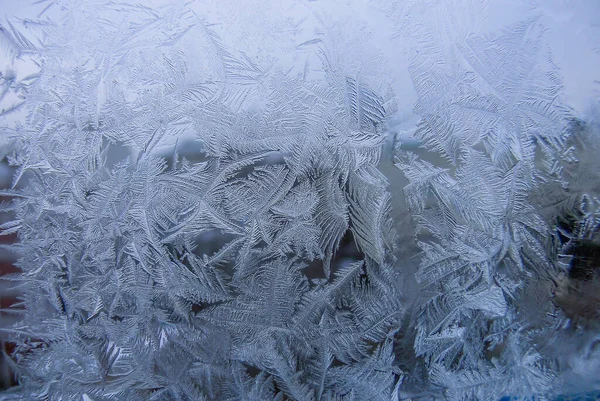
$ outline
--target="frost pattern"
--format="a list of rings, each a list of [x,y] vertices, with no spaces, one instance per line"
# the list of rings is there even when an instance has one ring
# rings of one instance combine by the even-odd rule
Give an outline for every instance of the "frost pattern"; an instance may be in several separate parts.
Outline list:
[[[52,0],[37,18],[1,29],[1,46],[13,59],[28,54],[41,71],[23,79],[2,75],[0,101],[9,93],[20,101],[3,114],[25,109],[26,119],[15,124],[3,123],[2,152],[16,169],[12,189],[0,193],[14,200],[4,208],[17,216],[0,227],[1,235],[19,234],[20,274],[3,276],[22,290],[22,301],[13,308],[23,319],[7,330],[16,346],[11,358],[20,386],[0,395],[0,399],[169,400],[303,400],[497,399],[504,395],[546,397],[577,390],[600,390],[591,374],[573,367],[600,366],[595,348],[598,313],[584,299],[594,299],[596,266],[578,258],[583,248],[597,249],[600,214],[597,161],[580,157],[581,149],[598,145],[598,122],[578,122],[563,103],[561,78],[544,43],[544,27],[538,19],[525,20],[502,32],[480,34],[477,28],[488,2],[392,2],[389,6],[395,41],[402,42],[417,99],[413,109],[420,119],[409,140],[388,130],[396,109],[383,57],[371,55],[359,36],[347,37],[351,24],[316,27],[309,38],[295,30],[287,47],[296,63],[291,69],[227,45],[221,27],[181,4],[152,8],[130,2],[91,1],[84,5]],[[400,195],[392,190],[400,175],[407,181]],[[585,345],[565,352],[560,342]],[[398,170],[385,169],[390,157]],[[405,222],[393,220],[396,215],[410,216]]]
[[[564,192],[554,193],[550,214],[542,212],[550,205],[539,188],[561,188],[560,161],[572,128],[569,122],[572,118],[560,99],[561,81],[542,40],[542,27],[535,19],[508,28],[504,33],[485,36],[466,34],[464,39],[444,48],[427,33],[418,37],[409,69],[418,95],[415,111],[422,117],[413,135],[422,148],[409,152],[401,137],[396,146],[396,166],[402,170],[409,182],[405,190],[408,205],[416,222],[420,247],[423,251],[421,264],[415,276],[422,289],[435,294],[419,308],[415,324],[414,352],[426,360],[428,381],[440,388],[448,399],[494,399],[499,394],[535,394],[543,396],[569,388],[560,375],[562,361],[556,344],[557,338],[568,339],[564,315],[551,294],[562,269],[557,263],[555,246],[563,240],[550,235],[557,215],[553,206],[567,201]],[[422,387],[423,383],[416,379],[411,386]],[[597,225],[587,231],[588,235],[598,230]],[[427,26],[416,28],[429,32]]]
[[[172,9],[162,14],[144,7],[116,3],[99,5],[101,18],[89,26],[87,8],[68,8],[61,20],[69,29],[48,25],[41,27],[46,39],[37,53],[45,68],[29,94],[28,122],[9,133],[21,147],[12,162],[20,167],[14,181],[27,180],[26,189],[18,194],[19,217],[4,231],[19,230],[23,253],[19,262],[26,314],[13,330],[18,345],[14,355],[24,397],[111,399],[221,399],[387,399],[397,381],[391,335],[402,311],[391,265],[392,227],[385,218],[389,204],[385,177],[377,170],[387,112],[383,99],[358,77],[332,70],[316,80],[263,69],[247,56],[226,48],[214,28],[191,12]],[[354,238],[359,262],[334,256],[344,238]],[[324,62],[333,56],[321,49]]]

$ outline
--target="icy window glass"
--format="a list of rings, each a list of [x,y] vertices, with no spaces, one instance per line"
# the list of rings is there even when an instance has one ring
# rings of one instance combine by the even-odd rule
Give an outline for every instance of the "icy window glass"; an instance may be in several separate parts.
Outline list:
[[[0,282],[1,400],[276,400],[305,401],[558,399],[600,396],[600,61],[600,6],[595,1],[487,0],[241,0],[150,1],[0,0]]]

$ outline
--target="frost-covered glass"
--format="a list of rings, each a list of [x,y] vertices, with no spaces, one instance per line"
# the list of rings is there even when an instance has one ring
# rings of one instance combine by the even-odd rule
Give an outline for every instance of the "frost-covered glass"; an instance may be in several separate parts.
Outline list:
[[[0,251],[8,267],[13,254],[19,273],[2,272],[2,296],[15,298],[1,312],[5,388],[0,400],[285,400],[306,401],[551,399],[600,395],[600,69],[600,6],[593,1],[429,0],[287,0],[105,1],[43,0],[31,3],[0,0],[0,154],[5,188],[1,190]]]

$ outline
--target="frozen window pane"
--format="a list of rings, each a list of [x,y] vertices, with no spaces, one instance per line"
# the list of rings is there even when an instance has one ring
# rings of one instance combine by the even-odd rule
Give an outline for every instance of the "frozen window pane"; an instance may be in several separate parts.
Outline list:
[[[561,1],[458,0],[448,1],[179,1],[39,1],[26,5],[0,0],[5,16],[0,25],[0,127],[2,246],[2,341],[6,342],[2,399],[163,400],[351,400],[550,398],[600,392],[600,336],[600,181],[597,67],[600,63],[596,17],[600,10],[593,2],[568,5]]]

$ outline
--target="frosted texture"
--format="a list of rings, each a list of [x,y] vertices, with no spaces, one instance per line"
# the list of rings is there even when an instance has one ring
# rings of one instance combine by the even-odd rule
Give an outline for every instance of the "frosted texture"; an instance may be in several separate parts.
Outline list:
[[[406,399],[495,400],[505,397],[537,399],[600,394],[600,136],[597,72],[587,66],[600,61],[592,15],[600,11],[591,1],[570,9],[561,2],[462,1],[320,2],[286,1],[210,2],[44,1],[14,11],[1,25],[0,156],[15,169],[11,187],[1,191],[4,218],[0,235],[18,235],[19,273],[1,276],[19,290],[19,302],[4,312],[19,315],[17,323],[0,328],[14,348],[4,356],[19,384],[0,393],[0,399],[95,400],[402,400]],[[565,44],[577,36],[575,49]]]

